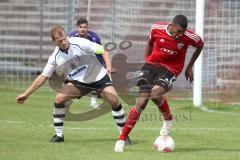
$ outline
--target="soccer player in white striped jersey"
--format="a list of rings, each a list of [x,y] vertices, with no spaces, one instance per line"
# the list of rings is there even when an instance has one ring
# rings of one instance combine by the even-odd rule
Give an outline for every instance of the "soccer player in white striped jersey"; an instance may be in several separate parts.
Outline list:
[[[69,33],[68,36],[71,37],[78,37],[85,38],[91,41],[97,43],[101,45],[101,40],[97,33],[94,32],[89,30],[89,27],[87,19],[83,18],[80,18],[77,22],[77,28],[76,30]],[[95,91],[91,92],[91,107],[97,109],[99,108],[99,104],[97,102],[97,98],[101,98],[100,97]],[[105,62],[103,58],[102,54],[96,54],[96,56],[100,63],[104,66],[105,66]]]
[[[80,98],[88,93],[92,91],[96,91],[101,93],[106,100],[111,105],[112,109],[112,115],[121,133],[123,127],[125,123],[125,118],[123,108],[120,102],[117,94],[113,86],[109,76],[111,73],[112,68],[110,58],[108,52],[104,51],[103,46],[92,42],[84,38],[74,37],[76,38],[68,38],[65,31],[62,26],[54,26],[51,30],[51,34],[52,40],[56,45],[55,49],[52,54],[49,58],[47,63],[41,75],[38,76],[29,87],[23,93],[16,97],[16,102],[21,104],[35,91],[43,85],[48,78],[52,76],[53,72],[56,71],[64,75],[65,79],[67,83],[60,92],[58,92],[55,98],[54,109],[53,113],[54,119],[54,126],[56,134],[52,138],[50,141],[54,143],[64,142],[63,129],[64,120],[65,114],[65,103],[71,99]],[[97,59],[95,54],[102,54],[106,64],[106,68],[103,67]]]

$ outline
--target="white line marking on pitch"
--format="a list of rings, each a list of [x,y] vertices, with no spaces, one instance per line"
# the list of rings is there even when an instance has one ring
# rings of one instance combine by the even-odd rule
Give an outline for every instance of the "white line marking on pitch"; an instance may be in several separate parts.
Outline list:
[[[206,106],[202,106],[200,109],[205,112],[214,113],[222,114],[229,115],[235,115],[239,116],[239,113],[234,113],[230,112],[232,113],[229,112],[219,111],[211,109],[207,109],[209,108]]]
[[[6,120],[0,120],[0,122],[4,123],[15,124],[32,124],[27,122],[22,121],[18,121]]]

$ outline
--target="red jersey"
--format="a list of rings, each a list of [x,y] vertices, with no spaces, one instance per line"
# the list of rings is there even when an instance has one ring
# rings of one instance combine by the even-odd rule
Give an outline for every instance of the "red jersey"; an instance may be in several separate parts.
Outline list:
[[[184,35],[177,39],[174,39],[170,34],[167,29],[167,28],[169,24],[167,23],[159,23],[159,22],[152,25],[151,32],[149,39],[149,42],[154,44],[152,52],[145,59],[146,63],[152,63],[159,64],[165,67],[170,71],[176,76],[178,76],[182,71],[184,65],[187,49],[189,45],[193,46],[194,47],[199,47],[203,42],[201,38],[195,33],[189,30],[185,31]]]

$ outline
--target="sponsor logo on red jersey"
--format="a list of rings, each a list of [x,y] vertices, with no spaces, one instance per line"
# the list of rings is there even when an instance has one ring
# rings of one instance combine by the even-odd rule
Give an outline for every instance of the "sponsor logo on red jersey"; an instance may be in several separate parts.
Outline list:
[[[169,49],[165,48],[161,47],[163,48],[160,48],[160,51],[162,51],[166,53],[167,54],[173,55],[177,54],[177,51],[173,51]]]

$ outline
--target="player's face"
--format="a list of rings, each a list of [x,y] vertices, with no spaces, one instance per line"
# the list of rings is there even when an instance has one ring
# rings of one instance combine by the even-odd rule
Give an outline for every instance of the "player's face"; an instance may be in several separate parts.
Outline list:
[[[57,46],[61,49],[65,50],[69,48],[69,42],[65,33],[61,33],[63,34],[55,34],[54,37],[54,41]]]
[[[186,29],[184,29],[180,26],[178,25],[172,24],[170,29],[170,33],[174,39],[177,39],[184,35]]]
[[[77,30],[80,36],[82,37],[86,37],[87,36],[88,26],[86,23],[81,23],[83,24],[79,24],[77,27]]]

